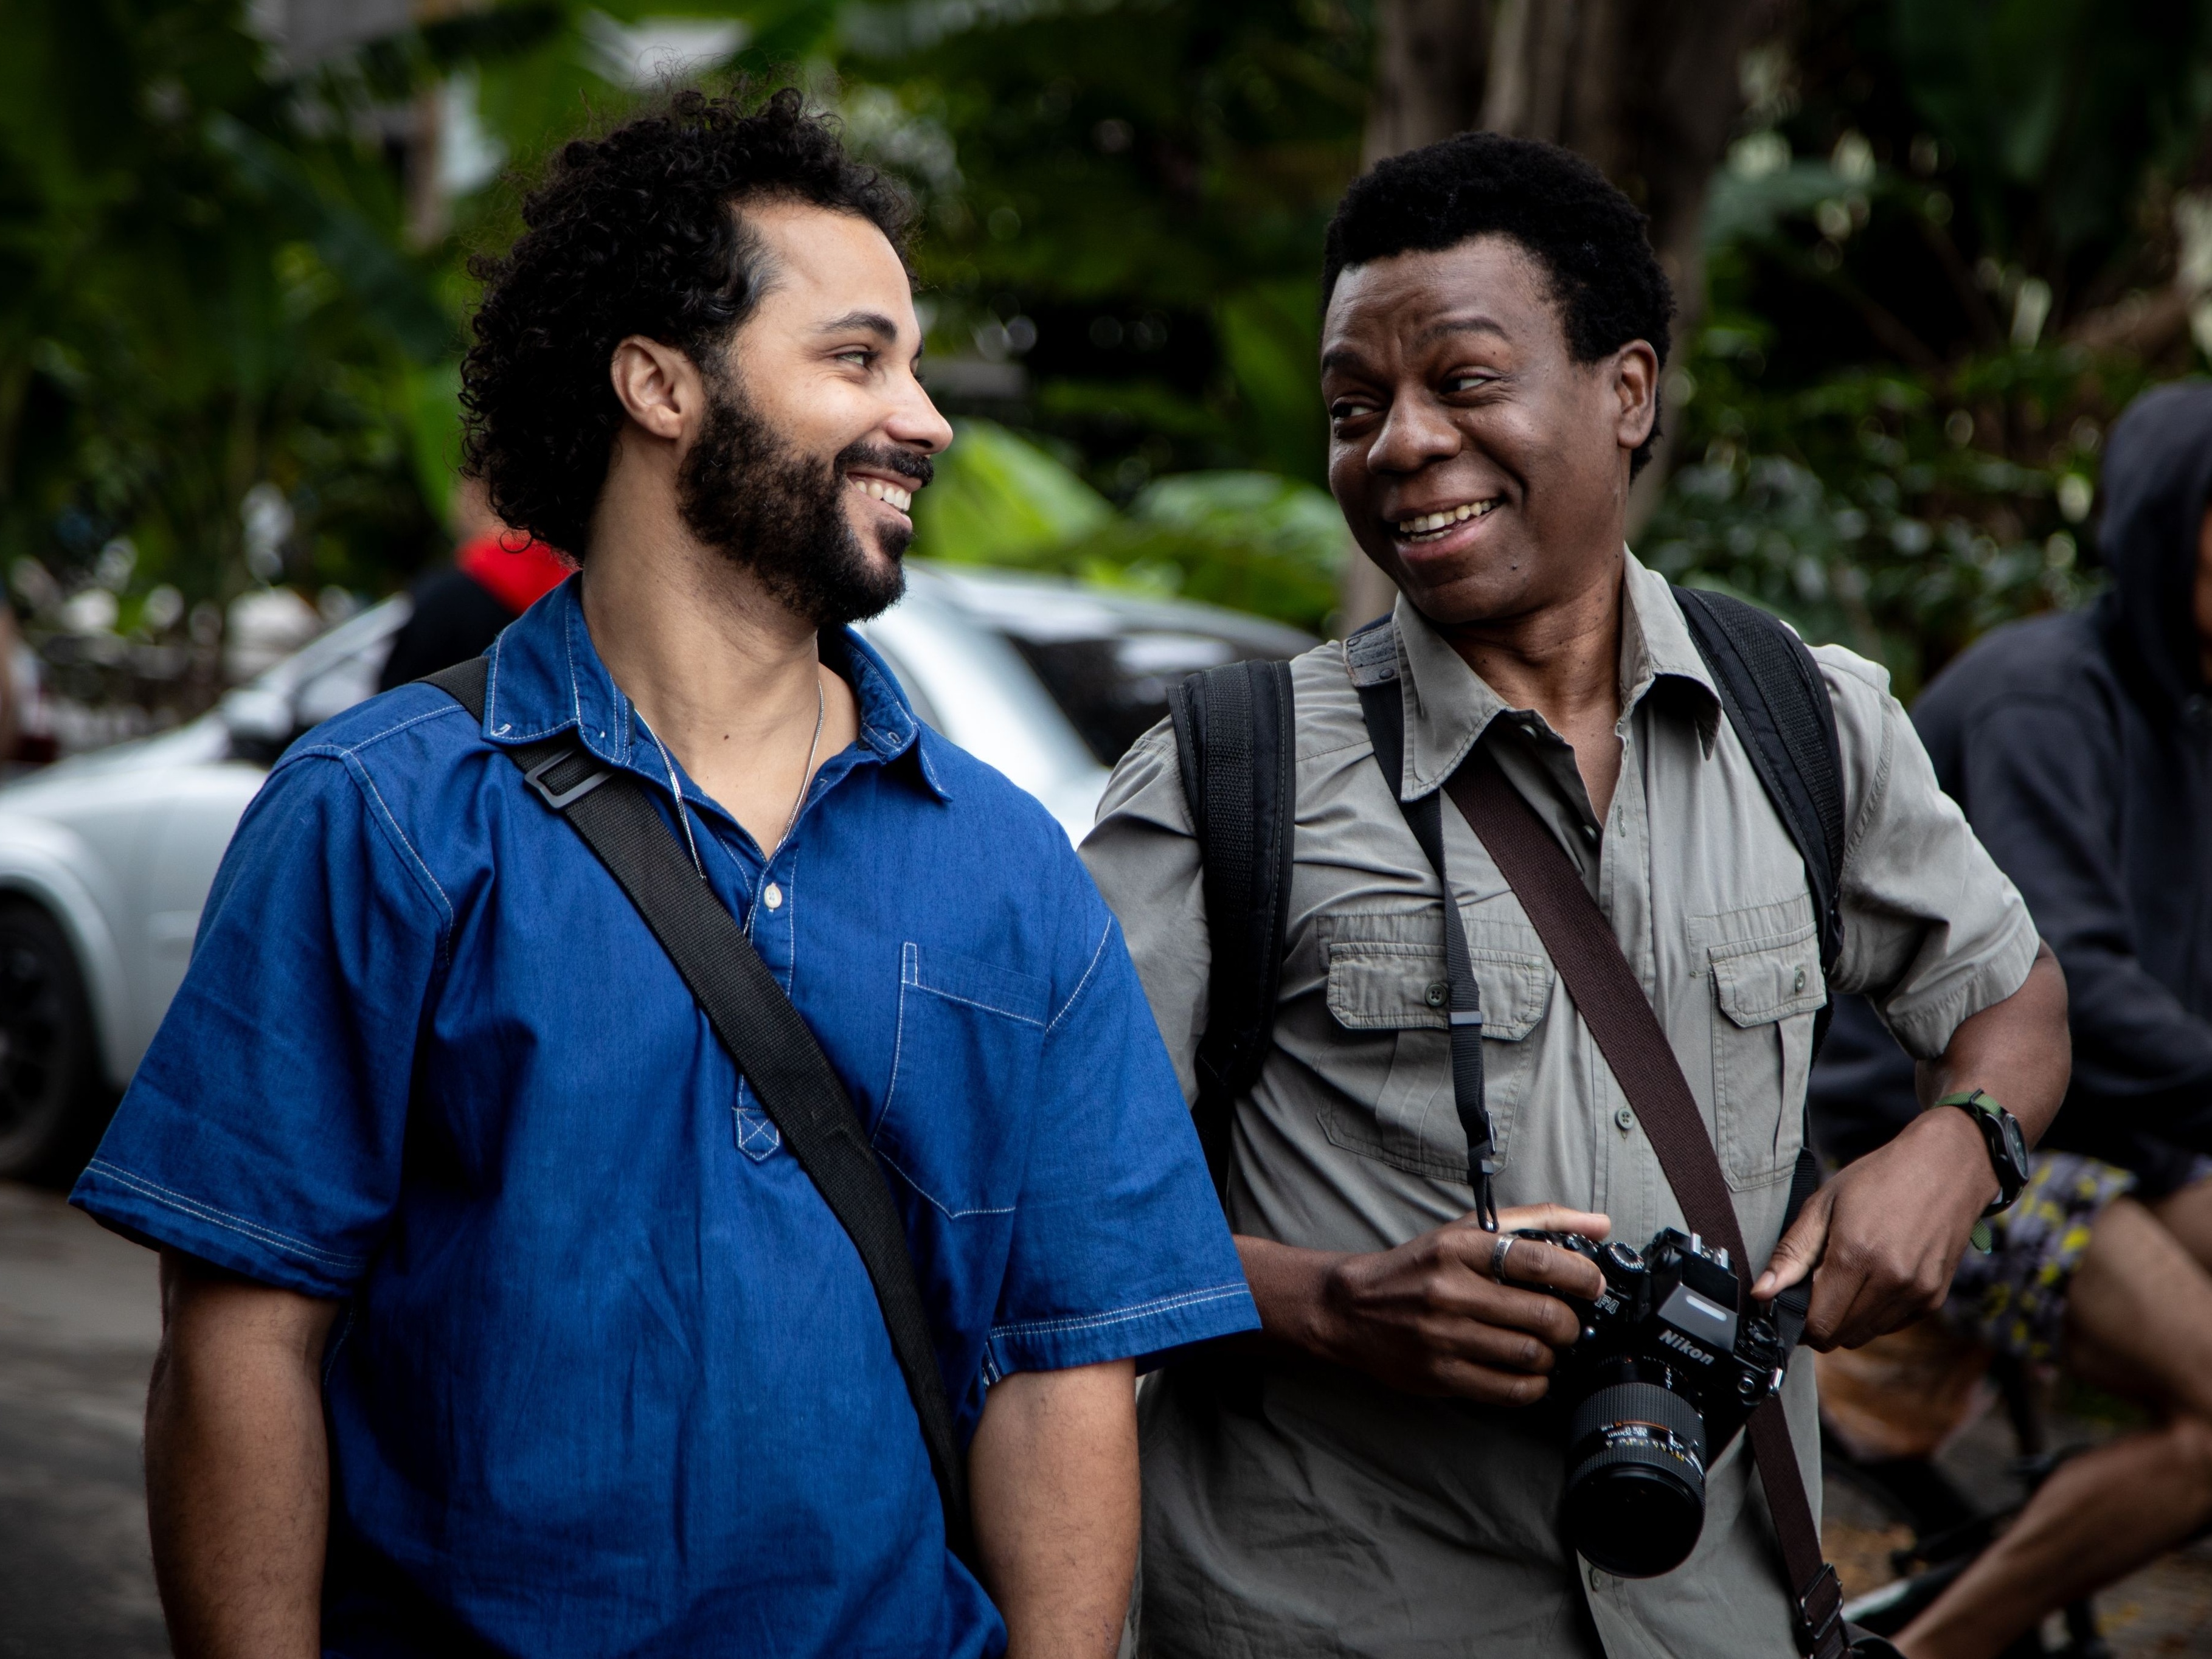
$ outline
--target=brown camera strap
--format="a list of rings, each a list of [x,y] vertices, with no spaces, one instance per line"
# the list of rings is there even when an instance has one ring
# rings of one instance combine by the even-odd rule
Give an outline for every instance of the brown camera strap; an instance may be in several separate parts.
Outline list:
[[[1747,1292],[1753,1274],[1738,1219],[1700,1109],[1669,1042],[1613,930],[1565,849],[1501,771],[1485,744],[1479,744],[1443,787],[1510,885],[1645,1132],[1691,1229],[1724,1247]],[[1826,1562],[1779,1399],[1753,1413],[1747,1431],[1791,1584],[1799,1650],[1817,1659],[1836,1659],[1846,1650],[1840,1584]]]

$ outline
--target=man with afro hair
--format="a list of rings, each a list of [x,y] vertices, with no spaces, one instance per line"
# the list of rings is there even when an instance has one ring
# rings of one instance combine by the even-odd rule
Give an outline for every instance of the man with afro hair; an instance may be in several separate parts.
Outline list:
[[[1785,1581],[1744,1439],[1708,1448],[1700,1522],[1654,1502],[1597,1565],[1562,1535],[1572,1431],[1551,1380],[1601,1280],[1590,1259],[1513,1231],[1565,1231],[1637,1247],[1686,1219],[1668,1168],[1711,1167],[1699,1200],[1732,1206],[1750,1296],[1765,1303],[1812,1275],[1808,1341],[1856,1344],[1932,1310],[2000,1177],[1972,1108],[1936,1110],[1813,1196],[1783,1237],[1802,1139],[1807,1070],[1829,986],[1865,993],[1922,1064],[1924,1099],[1978,1090],[2035,1135],[2054,1111],[2067,1076],[2063,984],[2023,906],[1943,794],[1881,670],[1833,646],[1806,655],[1768,618],[1764,637],[1833,704],[1843,806],[1838,950],[1829,983],[1809,872],[1692,635],[1683,599],[1624,547],[1626,502],[1656,430],[1672,298],[1636,209],[1590,165],[1553,146],[1471,134],[1380,163],[1349,189],[1327,234],[1321,370],[1334,492],[1356,543],[1400,590],[1393,614],[1291,664],[1293,825],[1272,1047],[1216,1110],[1207,1014],[1254,967],[1217,973],[1209,878],[1169,725],[1141,739],[1117,769],[1084,854],[1119,916],[1202,1129],[1220,1121],[1224,1200],[1264,1326],[1261,1337],[1166,1370],[1145,1389],[1142,1647],[1164,1659],[1395,1659],[1469,1654],[1486,1659],[1749,1659],[1841,1648],[1810,1517],[1802,1585]],[[1620,954],[1609,1008],[1647,1000],[1711,1143],[1699,1166],[1661,1162],[1690,1113],[1644,1123],[1646,1070],[1619,1079],[1568,986],[1611,936]],[[1796,1364],[1760,1435],[1760,1475],[1818,1486],[1812,1366]],[[1704,1455],[1662,1401],[1639,1468]],[[1596,912],[1571,958],[1547,944],[1586,896]],[[1815,1626],[1793,1631],[1793,1590],[1808,1585]],[[1221,794],[1201,770],[1208,836]]]
[[[898,598],[913,500],[951,434],[916,376],[921,336],[902,252],[906,202],[788,89],[757,106],[690,93],[556,155],[510,252],[490,263],[464,378],[470,466],[501,520],[579,564],[466,668],[384,693],[307,734],[279,762],[240,825],[202,917],[191,967],[75,1200],[161,1252],[165,1327],[145,1432],[154,1557],[178,1656],[872,1656],[1109,1659],[1121,1635],[1138,1540],[1134,1360],[1257,1323],[1186,1111],[1121,936],[1061,830],[1039,803],[921,724],[887,665],[850,627]]]

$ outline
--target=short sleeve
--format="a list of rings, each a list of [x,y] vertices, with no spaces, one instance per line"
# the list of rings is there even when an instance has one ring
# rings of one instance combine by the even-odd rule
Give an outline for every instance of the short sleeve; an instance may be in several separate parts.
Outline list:
[[[1257,1327],[1259,1322],[1191,1121],[1118,926],[1079,870],[1083,900],[1070,939],[1089,937],[1090,948],[1064,1003],[1051,1015],[1042,1043],[1040,1100],[1050,1115],[1033,1138],[985,1364],[992,1378],[1018,1370],[1063,1369],[1124,1358],[1146,1358],[1196,1342]]]
[[[1102,799],[1096,824],[1082,843],[1081,858],[1127,932],[1127,943],[1187,1101],[1196,1099],[1195,1051],[1207,1017],[1211,958],[1201,861],[1177,767],[1171,728],[1163,722],[1130,750],[1117,766]]]
[[[1844,941],[1834,978],[1836,990],[1866,994],[1907,1052],[1923,1060],[1941,1055],[1960,1023],[2018,991],[2033,964],[2039,943],[2033,922],[2019,893],[1979,842],[1956,803],[1942,791],[1922,742],[1879,668],[1839,647],[1815,647],[1836,710],[1844,773],[1846,838],[1840,895]]]
[[[187,974],[72,1201],[119,1231],[181,1250],[262,1282],[322,1297],[347,1296],[363,1273],[397,1198],[416,1029],[450,921],[442,893],[349,754],[295,757],[276,770],[241,819],[209,895]]]

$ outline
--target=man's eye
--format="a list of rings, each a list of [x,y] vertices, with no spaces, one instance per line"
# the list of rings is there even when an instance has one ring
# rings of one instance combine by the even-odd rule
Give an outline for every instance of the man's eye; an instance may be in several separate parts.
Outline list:
[[[1358,418],[1375,412],[1376,406],[1371,403],[1357,399],[1343,399],[1333,404],[1330,410],[1331,419],[1337,421],[1346,421]]]
[[[1457,393],[1478,389],[1490,383],[1496,377],[1486,374],[1469,373],[1449,376],[1444,383],[1444,390],[1449,393]]]
[[[863,348],[854,348],[835,354],[835,360],[851,362],[863,368],[868,367],[875,361],[876,354],[872,349]]]

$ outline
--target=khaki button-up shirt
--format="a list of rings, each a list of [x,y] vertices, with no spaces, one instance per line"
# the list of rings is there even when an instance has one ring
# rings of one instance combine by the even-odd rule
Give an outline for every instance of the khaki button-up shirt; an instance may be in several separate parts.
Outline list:
[[[1147,1653],[1277,1659],[1288,1656],[1785,1656],[1794,1651],[1778,1558],[1740,1435],[1710,1472],[1705,1528],[1688,1563],[1659,1579],[1621,1581],[1572,1558],[1558,1538],[1564,1459],[1554,1416],[1411,1397],[1317,1362],[1273,1358],[1229,1399],[1187,1372],[1146,1389],[1142,1636]],[[1748,1247],[1762,1265],[1778,1238],[1799,1146],[1815,1013],[1828,994],[1802,863],[1729,723],[1668,584],[1627,556],[1620,664],[1622,769],[1606,822],[1595,821],[1571,749],[1535,712],[1510,708],[1408,604],[1395,611],[1407,738],[1401,796],[1436,790],[1486,736],[1507,775],[1577,862],[1668,1033],[1714,1139]],[[1466,1144],[1449,1085],[1440,887],[1375,763],[1340,643],[1297,660],[1296,850],[1274,1049],[1235,1119],[1229,1203],[1235,1231],[1310,1249],[1358,1252],[1393,1248],[1469,1210]],[[1867,994],[1916,1057],[1939,1055],[1960,1023],[2023,983],[2038,946],[2029,915],[1946,795],[1881,670],[1840,647],[1815,649],[1838,720],[1845,807],[1842,951],[1832,988]],[[1553,1201],[1606,1213],[1631,1245],[1684,1219],[1649,1142],[1513,893],[1458,811],[1443,812],[1447,866],[1481,991],[1486,1099],[1498,1146],[1500,1206]],[[1121,922],[1188,1094],[1206,1015],[1209,953],[1200,871],[1169,727],[1142,738],[1116,770],[1083,854]],[[1813,1366],[1799,1358],[1784,1396],[1808,1488],[1820,1493]]]

